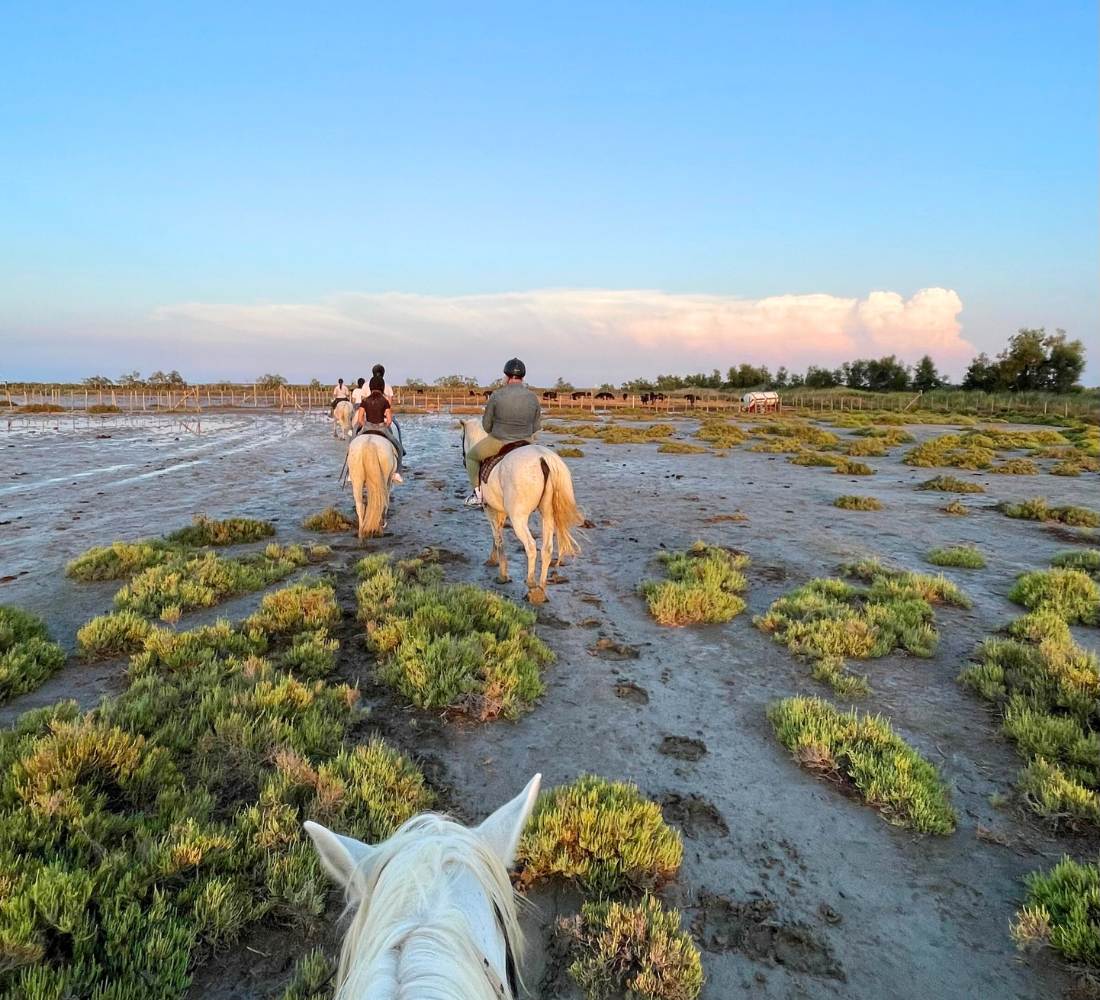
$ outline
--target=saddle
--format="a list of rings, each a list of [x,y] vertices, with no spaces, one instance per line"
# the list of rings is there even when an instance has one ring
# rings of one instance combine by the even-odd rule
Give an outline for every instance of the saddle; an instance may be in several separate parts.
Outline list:
[[[369,424],[358,431],[358,436],[367,435],[373,435],[381,437],[396,451],[398,451],[390,435],[384,430],[376,428]]]
[[[532,444],[526,440],[520,440],[506,443],[497,454],[489,457],[481,462],[479,472],[479,481],[482,485],[486,484],[493,470],[508,454],[517,449]]]

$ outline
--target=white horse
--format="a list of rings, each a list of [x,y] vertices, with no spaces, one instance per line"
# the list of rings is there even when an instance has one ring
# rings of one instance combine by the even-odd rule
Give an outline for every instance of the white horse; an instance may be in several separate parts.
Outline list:
[[[509,453],[497,464],[482,487],[482,499],[493,537],[493,546],[485,565],[499,565],[499,582],[508,582],[507,559],[504,544],[504,524],[509,520],[527,555],[527,599],[533,603],[544,603],[547,599],[545,588],[555,540],[558,552],[556,565],[560,565],[564,556],[579,553],[579,545],[571,532],[584,522],[575,500],[572,479],[567,465],[552,449],[536,445],[529,445]],[[463,456],[486,435],[480,419],[475,417],[460,421],[463,433]],[[537,547],[528,524],[529,517],[537,509],[541,518],[541,553]],[[541,554],[541,569],[536,581],[536,562]]]
[[[396,469],[397,458],[395,449],[388,439],[374,433],[363,433],[354,438],[348,446],[347,460],[358,519],[358,538],[362,540],[369,536],[380,535],[385,526],[386,514],[389,506],[391,478]]]
[[[350,436],[352,432],[352,422],[354,410],[350,401],[341,399],[335,406],[332,413],[333,423],[333,435],[337,438]]]
[[[513,1000],[523,940],[517,917],[517,901],[508,876],[523,829],[537,798],[541,777],[535,774],[524,790],[473,830],[440,815],[427,814],[409,820],[386,841],[374,847],[337,834],[314,822],[304,823],[325,869],[345,890],[348,910],[354,914],[342,945],[335,1000]]]

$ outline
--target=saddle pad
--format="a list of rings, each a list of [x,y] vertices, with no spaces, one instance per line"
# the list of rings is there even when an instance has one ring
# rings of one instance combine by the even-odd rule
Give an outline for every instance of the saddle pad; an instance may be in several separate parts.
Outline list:
[[[396,450],[393,442],[389,435],[383,430],[372,428],[374,427],[367,426],[359,431],[359,435],[373,435],[381,437]]]
[[[521,440],[506,443],[497,454],[486,459],[480,464],[479,479],[481,484],[487,483],[489,477],[496,465],[511,452],[521,447],[528,446],[532,442],[525,440]]]

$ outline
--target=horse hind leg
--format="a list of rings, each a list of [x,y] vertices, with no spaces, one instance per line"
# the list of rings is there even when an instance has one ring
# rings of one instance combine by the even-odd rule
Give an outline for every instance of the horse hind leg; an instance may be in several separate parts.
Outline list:
[[[527,572],[526,583],[528,588],[527,599],[532,603],[540,604],[545,602],[547,598],[543,586],[538,583],[535,575],[538,552],[536,544],[528,523],[529,514],[512,518],[513,529],[523,545],[527,556]]]

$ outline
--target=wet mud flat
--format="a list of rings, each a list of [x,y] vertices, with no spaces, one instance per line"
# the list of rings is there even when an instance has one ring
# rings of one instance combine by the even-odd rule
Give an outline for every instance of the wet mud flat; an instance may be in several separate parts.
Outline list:
[[[588,772],[635,782],[685,834],[684,866],[665,896],[682,909],[703,951],[707,997],[1032,998],[1061,996],[1071,980],[1052,959],[1017,954],[1007,928],[1023,896],[1022,876],[1080,845],[1051,835],[1013,807],[992,806],[990,796],[1010,794],[1020,763],[984,705],[954,682],[975,644],[1019,613],[1006,596],[1017,573],[1042,566],[1067,544],[1038,524],[1005,519],[992,504],[1043,494],[1055,502],[1095,506],[1095,478],[979,476],[989,493],[964,499],[972,514],[954,518],[939,511],[949,497],[912,488],[938,471],[902,465],[903,448],[869,460],[877,475],[851,478],[736,447],[726,455],[659,455],[655,445],[584,444],[585,457],[569,462],[587,519],[581,559],[562,568],[539,615],[539,634],[555,651],[542,702],[518,721],[475,726],[411,710],[372,680],[372,663],[357,633],[351,567],[366,552],[388,551],[405,558],[432,547],[444,557],[447,577],[495,588],[522,601],[521,549],[509,533],[514,582],[500,586],[483,562],[491,543],[485,516],[461,505],[467,489],[453,417],[405,417],[408,483],[396,489],[387,534],[360,547],[352,535],[325,536],[344,612],[340,673],[361,686],[372,712],[361,733],[380,732],[419,762],[449,808],[470,821],[486,815],[540,770],[549,786]],[[115,585],[78,585],[62,576],[65,562],[90,545],[172,531],[200,512],[274,519],[281,543],[303,538],[302,518],[332,503],[351,513],[351,495],[337,486],[345,447],[315,418],[251,415],[210,418],[200,436],[122,427],[109,438],[37,431],[0,436],[0,600],[43,615],[58,640],[71,649],[76,628],[108,606]],[[922,837],[889,825],[871,810],[800,768],[774,738],[764,710],[776,699],[795,694],[832,694],[750,621],[780,595],[811,578],[836,574],[840,562],[872,554],[901,567],[933,572],[921,556],[935,545],[976,543],[988,559],[985,570],[945,570],[974,600],[971,610],[938,610],[941,645],[931,660],[892,656],[863,664],[874,690],[859,706],[888,716],[901,735],[941,769],[959,814],[959,828],[949,838]],[[635,589],[640,579],[660,573],[655,557],[700,539],[749,554],[747,611],[724,626],[665,629],[650,619]],[[194,997],[264,997],[277,987],[289,966],[287,951],[309,943],[290,934],[266,957],[232,953],[214,961],[195,982]],[[577,908],[568,892],[536,893],[526,978],[540,996],[576,996],[563,972],[552,923]],[[95,675],[74,661],[37,696],[95,698],[97,684],[107,691],[123,664],[108,664]],[[886,505],[878,512],[843,511],[830,506],[841,493],[872,494]],[[216,616],[245,614],[256,594],[183,619],[184,628]],[[33,702],[19,699],[5,706],[5,719]],[[948,429],[912,428],[920,439]]]

